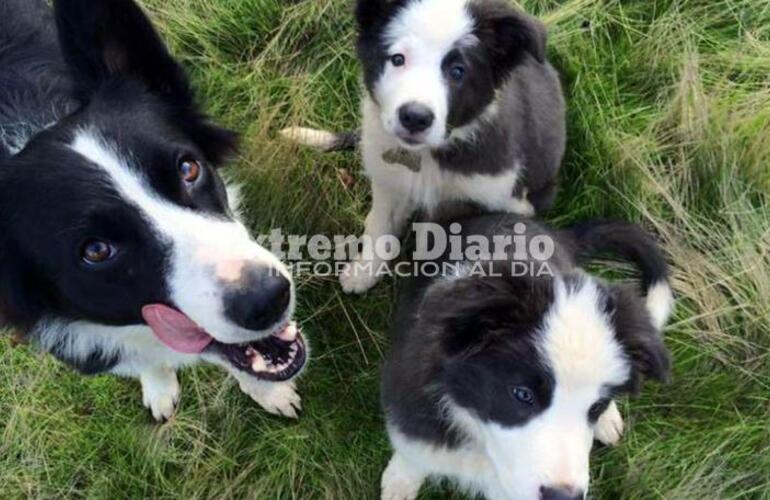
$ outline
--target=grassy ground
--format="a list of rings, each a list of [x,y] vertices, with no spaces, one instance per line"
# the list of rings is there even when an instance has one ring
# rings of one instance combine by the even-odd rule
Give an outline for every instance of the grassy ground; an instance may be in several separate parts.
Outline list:
[[[550,54],[563,75],[568,96],[570,141],[558,204],[549,218],[559,225],[591,216],[613,216],[639,221],[660,234],[672,262],[679,305],[666,337],[675,357],[674,381],[666,387],[650,386],[639,399],[622,404],[630,428],[620,447],[594,452],[594,498],[770,498],[770,135],[770,3],[766,0],[528,0],[522,6],[546,19],[551,29]],[[307,406],[297,424],[265,415],[217,370],[201,367],[183,373],[184,394],[178,418],[164,425],[153,425],[142,408],[138,383],[108,377],[82,378],[45,356],[0,340],[0,497],[140,497],[300,499],[373,499],[389,451],[378,408],[378,372],[393,295],[393,283],[385,283],[364,298],[346,298],[332,281],[302,279],[300,315],[315,348],[315,360],[300,385]],[[145,0],[169,43],[190,69],[204,101],[215,117],[244,133],[243,149],[232,172],[244,185],[251,226],[256,232],[278,227],[297,232],[355,233],[360,230],[368,205],[366,184],[354,155],[322,155],[297,150],[274,139],[277,128],[298,123],[339,129],[356,127],[359,92],[353,46],[353,26],[349,0]],[[359,182],[348,188],[339,179],[339,168],[350,169]],[[447,498],[447,492],[436,488],[424,498]]]

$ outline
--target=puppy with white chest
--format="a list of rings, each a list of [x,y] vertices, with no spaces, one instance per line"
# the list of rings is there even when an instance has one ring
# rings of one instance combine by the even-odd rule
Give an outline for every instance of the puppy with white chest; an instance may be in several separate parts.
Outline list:
[[[594,439],[613,445],[620,439],[624,424],[612,398],[638,391],[644,378],[666,379],[671,365],[661,333],[674,305],[666,265],[655,242],[633,225],[594,221],[563,231],[553,231],[534,221],[507,213],[460,219],[463,237],[501,237],[547,238],[555,243],[551,257],[522,256],[512,249],[502,256],[480,258],[486,273],[471,270],[475,264],[446,255],[435,262],[450,264],[459,271],[435,278],[417,277],[405,281],[392,328],[392,346],[383,370],[382,401],[394,454],[382,477],[382,500],[415,499],[421,486],[428,478],[448,478],[467,491],[494,500],[577,500],[585,497],[589,486],[589,455]],[[613,284],[588,275],[577,266],[583,259],[609,253],[633,262],[642,273],[642,293],[632,286]],[[541,276],[514,271],[513,262],[528,264],[525,268],[538,269],[546,262],[551,270]]]
[[[400,236],[415,210],[430,212],[442,202],[450,200],[472,201],[490,210],[530,215],[550,207],[555,196],[556,179],[565,147],[565,110],[558,74],[546,60],[546,28],[537,20],[515,9],[503,0],[360,0],[357,5],[358,49],[366,92],[362,104],[363,124],[360,142],[365,170],[372,183],[372,209],[367,218],[362,250],[340,278],[344,291],[362,293],[375,284],[380,261],[371,247],[383,235]],[[285,137],[326,150],[347,149],[360,141],[356,134],[336,134],[302,128],[284,129]]]
[[[286,266],[252,239],[231,206],[232,200],[218,169],[235,145],[235,134],[210,122],[195,104],[187,78],[138,6],[131,0],[54,0],[54,16],[44,0],[5,0],[0,7],[0,197],[0,324],[17,330],[49,352],[87,374],[111,373],[140,379],[144,402],[157,420],[171,417],[181,393],[175,370],[204,360],[221,366],[237,379],[243,391],[270,412],[295,417],[301,405],[293,381],[307,361],[307,346],[292,317],[295,305],[294,285]]]

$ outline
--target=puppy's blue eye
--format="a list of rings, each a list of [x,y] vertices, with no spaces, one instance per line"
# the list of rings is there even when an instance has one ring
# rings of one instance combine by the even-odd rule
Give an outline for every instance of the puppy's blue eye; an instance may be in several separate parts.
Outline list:
[[[406,61],[405,60],[405,56],[402,54],[396,54],[392,56],[391,57],[391,62],[394,66],[399,67],[404,65]]]
[[[515,399],[524,404],[533,405],[535,401],[535,396],[532,390],[528,388],[518,386],[520,387],[514,387],[511,392]]]
[[[453,66],[450,70],[450,76],[453,80],[457,81],[461,81],[464,77],[465,73],[465,69],[463,66],[455,65],[457,66]]]

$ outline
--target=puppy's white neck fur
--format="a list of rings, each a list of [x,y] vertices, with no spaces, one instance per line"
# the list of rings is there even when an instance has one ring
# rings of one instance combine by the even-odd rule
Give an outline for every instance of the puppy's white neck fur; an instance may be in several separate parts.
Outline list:
[[[443,46],[445,50],[455,43],[462,40],[473,32],[474,22],[467,9],[468,0],[422,0],[411,3],[398,14],[389,25],[385,35],[385,43],[394,43],[401,39],[414,36],[418,34],[421,39],[433,45]]]

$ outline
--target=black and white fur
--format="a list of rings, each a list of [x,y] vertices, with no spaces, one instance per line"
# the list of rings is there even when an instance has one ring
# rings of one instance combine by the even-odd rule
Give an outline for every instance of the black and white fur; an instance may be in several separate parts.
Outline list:
[[[674,305],[666,265],[655,243],[636,226],[609,222],[591,222],[563,231],[553,231],[534,221],[513,214],[498,214],[462,219],[462,235],[514,236],[516,224],[524,224],[527,239],[543,234],[556,241],[556,251],[549,261],[554,277],[512,277],[508,265],[516,255],[508,252],[508,259],[493,261],[500,278],[463,274],[433,278],[412,278],[404,284],[392,329],[392,347],[385,364],[382,383],[382,400],[394,453],[382,477],[383,500],[413,500],[427,478],[449,478],[465,489],[493,500],[534,499],[583,499],[589,487],[589,455],[594,438],[611,445],[619,440],[624,424],[612,398],[639,389],[643,378],[667,379],[670,363],[661,333]],[[586,274],[577,264],[585,258],[609,253],[633,261],[641,271],[644,295],[629,285],[612,284]]]
[[[366,92],[362,103],[363,127],[360,139],[364,167],[372,183],[373,206],[366,221],[365,235],[375,240],[382,235],[401,235],[411,215],[418,210],[431,211],[447,200],[473,201],[489,210],[531,215],[550,207],[556,192],[556,180],[565,147],[565,108],[558,74],[546,59],[546,28],[537,20],[517,10],[504,0],[360,0],[356,9],[359,28],[358,49]],[[326,150],[342,148],[356,143],[356,134],[340,134],[293,127],[282,132],[286,137]],[[363,293],[377,282],[376,269],[382,261],[363,259],[369,252],[363,251],[356,262],[369,264],[370,273],[362,266],[351,265],[340,278],[346,292]],[[382,155],[394,150],[406,150],[420,161],[419,171],[385,160]]]
[[[187,79],[137,5],[130,0],[55,0],[55,16],[44,0],[3,0],[0,4],[0,238],[0,325],[17,330],[63,361],[88,374],[108,372],[141,380],[144,403],[158,420],[172,416],[181,392],[175,370],[204,360],[222,366],[239,381],[241,388],[268,411],[294,417],[301,403],[292,381],[270,382],[254,374],[240,356],[243,343],[268,341],[291,322],[295,300],[291,277],[282,263],[254,241],[229,205],[227,189],[217,169],[236,144],[236,135],[210,122],[197,108]],[[209,348],[195,355],[172,350],[153,335],[141,313],[147,303],[174,309],[213,338]],[[198,176],[182,178],[182,165],[189,174],[194,163]],[[94,251],[108,258],[94,262]]]

